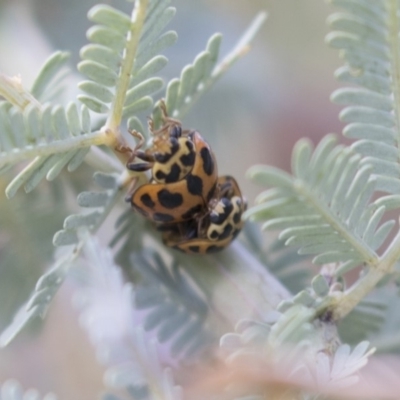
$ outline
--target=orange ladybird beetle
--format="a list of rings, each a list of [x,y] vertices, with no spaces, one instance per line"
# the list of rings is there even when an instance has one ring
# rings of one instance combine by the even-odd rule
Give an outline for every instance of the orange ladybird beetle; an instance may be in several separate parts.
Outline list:
[[[164,103],[160,103],[163,114],[164,125],[158,130],[154,130],[152,121],[148,122],[153,136],[153,145],[145,151],[140,150],[144,142],[143,137],[136,132],[132,133],[141,139],[137,147],[132,152],[130,159],[127,164],[128,169],[139,172],[151,170],[152,177],[149,182],[137,188],[130,197],[132,207],[147,218],[157,223],[172,223],[190,220],[207,208],[208,202],[213,198],[218,176],[216,159],[210,147],[198,132],[193,130],[182,130],[180,121],[168,117]],[[136,159],[143,161],[134,163]]]
[[[242,214],[246,210],[247,204],[235,179],[230,176],[223,176],[218,178],[218,182],[216,192],[217,197],[210,200],[208,212],[202,217],[194,218],[193,220],[175,224],[164,224],[159,226],[159,230],[163,230],[163,238],[164,244],[168,246],[189,254],[204,254],[216,252],[221,250],[228,246],[236,237],[243,227]]]

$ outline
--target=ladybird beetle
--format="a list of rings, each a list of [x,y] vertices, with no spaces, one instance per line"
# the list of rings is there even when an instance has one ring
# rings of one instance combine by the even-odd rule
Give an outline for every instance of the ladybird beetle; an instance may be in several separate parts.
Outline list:
[[[159,229],[163,231],[163,238],[164,244],[168,246],[189,254],[204,254],[216,252],[225,248],[234,240],[241,230],[244,222],[242,221],[241,217],[247,206],[246,202],[235,179],[230,176],[224,176],[218,178],[216,193],[218,197],[210,200],[209,205],[209,211],[204,217],[200,217],[178,224],[168,224],[160,225]]]
[[[137,188],[130,196],[130,200],[132,207],[148,219],[158,223],[169,223],[190,220],[207,209],[208,202],[213,198],[218,176],[216,159],[210,147],[197,131],[183,131],[179,121],[168,117],[164,105],[163,112],[164,124],[159,130],[155,131],[150,120],[150,129],[154,137],[153,146],[145,151],[139,150],[144,141],[142,138],[126,165],[129,169],[137,172],[151,169],[152,177],[149,182]],[[137,157],[145,162],[132,163]],[[138,133],[134,135],[141,137]]]
[[[153,180],[158,183],[169,183],[176,182],[183,179],[192,169],[194,165],[196,155],[192,136],[193,132],[182,136],[182,130],[179,121],[170,119],[159,131],[153,131],[154,138],[152,147],[144,151],[138,149],[143,143],[143,138],[140,142],[139,145],[133,153],[131,158],[138,158],[146,162],[138,163],[127,162],[127,168],[133,171],[142,172],[151,169]]]

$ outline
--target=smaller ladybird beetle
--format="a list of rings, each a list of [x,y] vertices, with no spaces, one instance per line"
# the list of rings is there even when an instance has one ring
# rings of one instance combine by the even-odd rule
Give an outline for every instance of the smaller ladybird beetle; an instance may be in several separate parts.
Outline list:
[[[215,157],[210,147],[197,131],[183,131],[179,121],[168,117],[164,107],[164,125],[157,131],[153,130],[151,121],[150,129],[154,137],[153,146],[145,151],[139,150],[143,143],[143,138],[133,152],[127,165],[130,170],[137,171],[151,170],[152,174],[150,181],[134,190],[130,197],[132,207],[147,218],[159,223],[179,222],[189,220],[207,208],[207,204],[214,195],[218,175]],[[145,162],[135,163],[131,162],[137,158]]]
[[[242,229],[244,223],[241,218],[247,206],[246,202],[235,179],[230,176],[218,177],[218,182],[216,191],[217,197],[210,200],[208,213],[192,220],[177,224],[162,224],[158,229],[163,231],[163,240],[166,245],[189,254],[203,254],[216,252],[221,250],[228,246],[236,237]]]

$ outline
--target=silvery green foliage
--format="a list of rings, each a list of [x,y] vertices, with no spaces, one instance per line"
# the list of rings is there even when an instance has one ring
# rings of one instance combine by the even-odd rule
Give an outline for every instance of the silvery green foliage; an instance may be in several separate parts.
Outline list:
[[[371,175],[371,166],[361,165],[360,157],[350,149],[336,144],[336,137],[326,136],[313,152],[311,142],[304,140],[299,141],[294,149],[292,159],[292,175],[272,167],[255,166],[250,169],[249,176],[258,183],[275,187],[260,194],[256,200],[256,205],[247,212],[247,216],[256,221],[267,221],[262,225],[265,230],[277,229],[281,230],[280,238],[288,245],[300,247],[299,254],[317,254],[313,260],[315,264],[342,263],[338,275],[342,274],[362,263],[373,264],[377,262],[378,256],[376,252],[388,236],[394,224],[391,219],[378,227],[385,210],[393,207],[393,202],[397,204],[398,200],[385,198],[370,202],[375,189],[375,180]]]
[[[115,176],[101,173],[96,173],[94,177],[97,184],[102,188],[102,192],[83,192],[78,198],[79,203],[82,207],[86,207],[92,210],[84,214],[70,215],[65,221],[63,230],[56,233],[52,242],[57,246],[66,246],[57,255],[57,259],[54,264],[38,281],[34,291],[27,303],[22,306],[15,316],[12,323],[2,333],[0,337],[0,347],[6,346],[31,320],[38,316],[44,317],[53,298],[57,292],[67,275],[68,271],[75,261],[82,247],[85,243],[85,237],[81,238],[78,237],[78,231],[82,229],[95,230],[99,227],[115,204],[120,198],[121,192],[118,186]]]
[[[25,392],[20,383],[14,380],[8,380],[0,385],[0,400],[57,400],[57,398],[54,394],[50,393],[47,394],[42,397],[36,389],[28,389]]]
[[[332,358],[325,351],[321,351],[319,347],[321,343],[316,329],[308,322],[310,315],[310,309],[301,305],[296,305],[282,314],[272,313],[268,321],[263,322],[251,321],[241,321],[237,324],[236,332],[224,335],[221,339],[221,346],[227,354],[227,362],[231,364],[254,367],[271,370],[272,378],[275,373],[278,380],[283,379],[295,386],[301,385],[307,393],[307,387],[314,393],[316,389],[323,392],[353,386],[358,380],[358,371],[366,365],[368,358],[374,351],[366,341],[358,343],[352,350],[349,345],[336,345]]]
[[[143,326],[145,330],[150,331],[155,330],[157,339],[160,343],[167,343],[173,357],[179,355],[186,359],[199,352],[206,346],[216,342],[216,337],[204,327],[209,308],[206,300],[199,295],[199,288],[194,287],[184,272],[184,268],[180,266],[175,262],[169,267],[160,255],[155,252],[143,252],[132,255],[132,270],[139,273],[140,279],[135,288],[135,305],[137,309],[148,311],[144,317]]]
[[[400,135],[400,128],[398,118],[398,109],[399,89],[397,76],[399,63],[398,47],[398,33],[392,16],[396,13],[397,6],[396,2],[375,1],[331,0],[330,2],[344,10],[330,16],[328,22],[332,31],[326,39],[330,45],[340,49],[345,65],[337,70],[335,75],[338,80],[352,86],[337,90],[332,95],[332,101],[348,106],[340,113],[341,120],[347,123],[343,133],[347,138],[358,139],[350,146],[363,156],[363,164],[371,166],[372,172],[376,177],[376,189],[398,196],[400,192],[399,173],[400,169],[398,156]]]
[[[245,242],[249,249],[261,262],[269,271],[275,275],[290,292],[295,293],[301,290],[306,286],[310,279],[309,258],[307,255],[298,255],[298,248],[286,248],[283,240],[277,240],[268,246],[265,245],[265,239],[256,224],[249,221],[244,226],[243,231]]]
[[[79,83],[79,88],[87,94],[78,96],[79,100],[96,113],[108,113],[114,98],[114,90],[118,85],[119,76],[122,70],[121,66],[125,61],[124,49],[137,28],[132,24],[131,17],[107,5],[97,5],[89,11],[88,18],[96,24],[87,31],[87,38],[92,43],[82,48],[81,53],[82,60],[78,65],[79,71],[90,79]],[[143,26],[133,68],[129,71],[131,78],[126,94],[123,112],[125,116],[131,116],[140,111],[145,111],[153,105],[152,95],[163,87],[162,79],[154,76],[166,65],[168,60],[159,53],[176,41],[178,35],[173,31],[164,32],[164,30],[175,14],[175,8],[169,7],[170,1],[161,1],[151,0],[148,6],[147,16]]]
[[[56,246],[67,246],[79,243],[77,231],[82,228],[92,231],[96,231],[121,196],[121,189],[118,184],[118,180],[116,175],[100,173],[99,172],[94,174],[94,180],[101,190],[96,192],[92,191],[86,191],[79,194],[77,198],[78,205],[87,210],[83,213],[70,215],[65,219],[63,229],[54,235],[53,244]]]
[[[23,186],[26,192],[32,191],[45,176],[49,180],[54,180],[65,167],[71,172],[77,169],[82,162],[89,149],[77,147],[63,153],[63,156],[53,154],[39,155],[52,145],[68,142],[73,143],[91,133],[91,121],[89,113],[86,107],[78,107],[76,103],[70,102],[66,107],[43,101],[51,100],[51,93],[59,87],[59,80],[60,74],[69,55],[58,51],[51,55],[42,68],[32,87],[31,93],[37,101],[27,100],[27,104],[22,110],[8,102],[3,101],[0,106],[1,123],[0,128],[2,133],[0,137],[0,164],[10,166],[21,160],[36,156],[33,161],[16,176],[6,189],[6,193],[9,198],[14,196],[17,190]],[[18,89],[18,81],[16,85]]]
[[[338,71],[337,78],[362,87],[338,90],[332,97],[334,101],[351,105],[340,114],[346,123],[345,135],[357,139],[351,147],[337,144],[334,135],[327,135],[315,149],[308,140],[300,140],[293,151],[292,175],[272,167],[254,166],[248,174],[258,183],[272,187],[257,197],[257,205],[248,210],[246,217],[263,223],[264,230],[280,230],[280,239],[304,256],[314,255],[314,263],[324,267],[305,285],[304,278],[309,276],[304,266],[293,268],[299,260],[292,251],[282,253],[279,244],[265,250],[262,241],[251,231],[247,232],[247,248],[236,242],[228,253],[188,260],[164,248],[160,249],[149,225],[129,210],[120,214],[112,242],[123,272],[115,264],[111,252],[103,247],[92,237],[122,198],[128,180],[126,174],[95,173],[94,179],[102,191],[87,191],[78,195],[78,204],[89,211],[66,217],[63,229],[54,235],[54,244],[60,247],[54,265],[39,281],[29,301],[18,312],[13,322],[0,336],[0,345],[7,345],[21,329],[36,316],[44,316],[55,294],[73,266],[82,283],[75,300],[80,312],[82,326],[86,330],[100,361],[107,366],[105,400],[118,400],[121,392],[133,399],[182,399],[182,390],[174,384],[178,368],[165,368],[193,355],[200,356],[204,347],[215,345],[219,337],[236,323],[236,332],[223,335],[219,344],[227,351],[226,364],[246,361],[266,372],[271,365],[282,369],[290,384],[325,390],[354,385],[358,373],[373,352],[365,338],[384,351],[389,335],[398,330],[399,320],[393,317],[398,305],[398,294],[360,300],[387,274],[399,255],[381,254],[381,247],[388,239],[395,221],[383,219],[386,211],[399,208],[397,103],[399,98],[396,79],[398,30],[393,35],[391,14],[397,20],[397,3],[361,0],[331,0],[347,11],[329,18],[334,32],[328,36],[328,42],[341,49],[347,65]],[[66,54],[57,52],[47,61],[30,92],[22,91],[19,108],[4,101],[0,107],[5,134],[0,137],[0,164],[2,172],[20,160],[36,156],[35,160],[14,179],[6,191],[10,198],[22,186],[31,191],[45,175],[51,181],[66,166],[73,171],[84,159],[91,145],[104,144],[111,125],[118,131],[123,125],[145,133],[140,113],[153,107],[153,94],[162,97],[163,82],[157,75],[168,61],[160,52],[176,41],[176,32],[164,30],[176,12],[169,1],[139,0],[132,17],[106,5],[94,6],[88,18],[96,24],[87,33],[90,44],[82,49],[78,70],[88,78],[78,85],[84,94],[78,97],[84,107],[41,104],[57,95],[57,82],[66,58]],[[218,63],[221,34],[212,35],[204,51],[174,79],[167,83],[164,97],[170,116],[182,118],[193,104],[241,55],[265,18],[262,12],[255,20],[236,48]],[[341,343],[336,329],[338,304],[352,295],[352,289],[345,286],[344,274],[360,265],[367,266],[355,286],[360,287],[371,272],[376,274],[364,293],[352,303],[342,324],[353,347]],[[0,398],[26,400],[15,383]],[[89,109],[108,120],[101,130],[90,117]],[[244,395],[239,393],[235,399],[259,399],[261,395],[250,390]],[[160,109],[156,106],[153,113],[156,126],[160,121]],[[400,342],[395,340],[385,350],[400,349]],[[237,322],[242,305],[248,319]],[[377,197],[375,192],[383,190],[392,195]],[[267,274],[269,265],[280,281]],[[8,83],[18,93],[18,82]],[[305,390],[299,397],[310,398]],[[282,283],[294,291],[293,297]]]
[[[1,124],[0,128],[3,133],[0,137],[0,165],[3,171],[19,161],[35,157],[33,161],[18,174],[6,189],[7,197],[12,197],[21,186],[28,192],[33,190],[44,177],[53,181],[66,165],[71,173],[84,161],[91,144],[101,144],[102,133],[93,128],[88,108],[97,113],[108,113],[110,109],[108,104],[115,100],[115,92],[122,80],[120,75],[131,74],[131,80],[124,94],[123,116],[134,120],[129,126],[134,124],[137,113],[150,108],[153,104],[152,95],[162,88],[164,82],[159,78],[153,76],[167,64],[167,59],[158,53],[174,43],[177,37],[174,31],[163,33],[164,29],[175,13],[175,9],[168,6],[169,1],[161,2],[153,0],[149,4],[147,16],[142,27],[136,22],[132,22],[129,16],[109,6],[101,5],[95,6],[89,13],[89,18],[97,24],[88,31],[88,38],[92,43],[81,50],[83,60],[78,66],[79,71],[90,79],[80,83],[79,87],[88,94],[77,96],[84,106],[78,107],[73,101],[66,106],[52,103],[44,103],[58,86],[57,80],[68,56],[66,53],[57,52],[48,59],[39,74],[30,92],[24,92],[17,81],[9,83],[16,93],[22,92],[19,108],[3,101],[0,107]],[[134,62],[128,59],[126,49],[133,33],[141,28],[141,35],[136,52],[131,52],[136,57]],[[125,66],[130,66],[129,60],[133,67],[126,70]]]
[[[77,271],[80,277],[81,287],[75,297],[75,304],[80,311],[80,320],[96,350],[99,360],[108,367],[105,376],[105,383],[110,390],[126,390],[135,399],[153,399],[162,392],[163,398],[173,400],[182,398],[180,388],[175,386],[170,370],[166,369],[161,362],[159,345],[155,339],[141,328],[143,323],[141,314],[134,307],[133,295],[135,291],[130,283],[125,283],[120,268],[114,264],[111,252],[103,247],[92,237],[86,232],[81,233],[86,239],[83,254],[84,258],[83,263]]]
[[[159,80],[151,78],[166,64],[166,58],[157,54],[176,40],[176,34],[172,31],[163,33],[164,29],[175,13],[175,9],[168,6],[169,2],[149,1],[142,0],[138,5],[148,4],[146,15],[139,16],[132,22],[127,16],[108,6],[95,6],[89,13],[89,17],[95,22],[99,24],[89,30],[88,36],[92,43],[84,48],[81,55],[84,60],[78,65],[81,72],[86,74],[90,80],[80,85],[90,95],[79,98],[85,103],[103,113],[107,113],[109,101],[100,95],[108,92],[104,89],[111,90],[112,95],[111,108],[121,106],[115,99],[124,100],[121,118],[125,117],[129,128],[143,130],[143,125],[135,114],[142,109],[138,104],[152,105],[149,95],[160,88]],[[83,192],[78,197],[78,204],[89,210],[84,213],[71,215],[65,219],[64,229],[56,233],[53,240],[54,245],[66,247],[55,263],[39,281],[35,290],[27,304],[23,306],[16,316],[13,322],[4,332],[1,338],[1,344],[5,345],[32,319],[38,315],[44,316],[50,302],[64,279],[70,266],[76,259],[85,243],[85,239],[79,239],[78,230],[96,232],[122,196],[123,190],[122,180],[127,178],[123,173],[119,176],[101,173],[96,173],[94,177],[97,184],[102,187],[102,192]],[[74,104],[65,109],[58,105],[54,114],[58,119],[56,140],[43,143],[39,146],[48,156],[39,156],[12,181],[7,190],[8,197],[14,195],[17,189],[23,185],[28,191],[34,188],[46,174],[48,178],[55,177],[67,163],[70,169],[82,162],[91,144],[99,144],[108,134],[102,130],[90,133],[92,123],[88,109],[84,105],[80,117]],[[236,48],[219,65],[214,66],[218,53],[217,36],[210,40],[207,54],[202,56],[207,62],[208,69],[197,75],[196,82],[200,85],[204,81],[203,87],[194,86],[192,90],[204,93],[205,86],[209,87],[230,66],[239,58],[265,18],[264,13],[257,17]],[[66,55],[62,53],[55,53],[45,64],[30,92],[22,90],[21,103],[29,103],[25,110],[40,108],[39,100],[49,86],[53,85],[65,61]],[[8,148],[8,153],[2,153],[14,163],[35,153],[38,149],[29,147],[28,152],[22,153],[20,148]],[[121,89],[121,83],[125,73],[131,76],[128,86]],[[104,155],[97,162],[104,166],[104,160],[109,161],[108,156]],[[135,34],[137,41],[137,48],[131,49]],[[66,149],[76,152],[71,159]],[[44,129],[51,129],[51,124]]]

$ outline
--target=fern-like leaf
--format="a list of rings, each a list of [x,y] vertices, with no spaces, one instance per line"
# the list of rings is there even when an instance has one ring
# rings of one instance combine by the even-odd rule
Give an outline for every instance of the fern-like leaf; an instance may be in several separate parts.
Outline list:
[[[79,88],[87,94],[78,96],[79,100],[93,111],[99,113],[111,113],[116,101],[122,101],[122,117],[128,117],[150,108],[153,103],[151,96],[162,88],[163,84],[162,79],[153,76],[166,65],[168,59],[158,54],[163,50],[174,43],[177,37],[175,32],[163,33],[166,26],[175,14],[175,9],[169,6],[170,1],[141,1],[131,17],[107,5],[97,5],[90,10],[88,16],[90,20],[98,24],[89,29],[87,36],[91,43],[81,50],[82,61],[78,64],[78,70],[90,79],[79,83]],[[142,9],[146,9],[145,16],[138,15]]]
[[[53,240],[54,245],[59,246],[68,246],[53,267],[40,278],[37,283],[34,292],[28,302],[22,306],[9,327],[0,335],[0,346],[5,346],[33,319],[38,316],[44,317],[54,296],[67,275],[67,273],[79,255],[85,243],[85,238],[79,238],[78,230],[95,231],[101,224],[108,215],[116,201],[120,199],[121,191],[118,185],[115,176],[100,173],[96,173],[94,178],[98,185],[103,188],[103,192],[83,192],[78,197],[78,201],[81,206],[93,209],[86,214],[72,215],[66,218],[64,225],[64,229],[55,234]]]
[[[346,11],[333,14],[328,20],[332,31],[327,37],[327,42],[332,46],[340,49],[345,65],[337,70],[335,75],[338,80],[355,86],[337,90],[332,95],[332,100],[337,103],[347,105],[339,116],[347,124],[342,133],[347,137],[358,140],[351,147],[364,156],[362,164],[372,166],[372,172],[376,178],[376,189],[394,195],[400,195],[400,166],[399,159],[400,129],[400,110],[399,106],[400,92],[400,82],[398,78],[398,71],[400,67],[399,38],[399,25],[397,17],[398,7],[396,2],[352,0],[330,0],[332,4],[342,8]]]
[[[26,325],[38,316],[43,318],[47,312],[51,301],[55,295],[66,276],[67,271],[76,258],[75,252],[71,252],[59,258],[55,265],[38,280],[34,292],[27,303],[23,305],[15,315],[12,323],[0,334],[0,347],[5,347],[23,330]]]
[[[57,51],[48,58],[40,71],[33,84],[30,91],[33,96],[38,100],[43,103],[47,102],[53,99],[54,94],[58,93],[62,84],[64,75],[63,70],[69,58],[69,54],[65,52]]]
[[[95,173],[94,178],[95,182],[104,190],[100,192],[81,192],[77,199],[80,206],[88,209],[88,212],[84,213],[71,215],[66,218],[64,222],[64,229],[58,232],[54,235],[53,244],[56,246],[67,246],[79,243],[78,230],[82,228],[91,232],[95,231],[109,214],[115,204],[121,198],[121,189],[118,184],[117,176],[101,173]]]
[[[141,315],[135,311],[133,306],[132,285],[124,281],[120,268],[113,261],[112,255],[109,249],[102,247],[87,231],[81,233],[81,239],[86,242],[83,249],[84,257],[84,263],[77,271],[81,288],[75,297],[75,303],[80,307],[82,325],[86,330],[97,353],[102,355],[101,360],[107,367],[105,382],[108,388],[127,391],[133,398],[150,399],[154,398],[155,393],[162,394],[162,398],[180,399],[180,389],[174,385],[170,371],[165,369],[160,360],[158,343],[154,338],[143,330],[140,325]],[[105,398],[117,398],[110,394]]]
[[[65,167],[71,172],[77,169],[88,152],[91,139],[90,117],[87,108],[83,106],[79,112],[75,103],[70,103],[66,110],[59,106],[46,106],[42,112],[35,108],[26,108],[22,114],[13,108],[9,109],[5,103],[0,109],[0,115],[2,115],[3,133],[9,134],[8,138],[14,138],[14,148],[4,149],[4,162],[10,161],[14,163],[30,156],[36,155],[35,159],[24,168],[10,183],[6,189],[6,195],[10,198],[14,196],[19,188],[23,186],[26,192],[32,191],[45,176],[49,180],[54,180]],[[87,139],[89,145],[81,147],[82,142]],[[7,124],[8,120],[14,120],[13,125]],[[60,157],[59,151],[63,153]],[[66,149],[64,153],[62,147]],[[39,155],[43,153],[47,155]]]
[[[158,253],[147,254],[133,254],[132,261],[133,268],[140,274],[141,278],[135,289],[135,303],[137,308],[150,310],[144,322],[144,329],[149,330],[156,329],[158,340],[162,343],[168,341],[171,345],[172,354],[184,353],[188,356],[199,351],[206,344],[210,342],[211,336],[204,327],[208,309],[207,303],[202,299],[177,264],[173,264],[170,270]]]
[[[0,164],[4,173],[11,166],[25,159],[36,157],[12,181],[6,189],[6,195],[10,198],[14,196],[20,187],[24,187],[25,191],[29,192],[35,188],[45,176],[49,180],[55,179],[65,166],[70,171],[74,171],[82,162],[91,144],[95,143],[104,135],[98,132],[93,133],[91,129],[91,120],[88,110],[85,106],[78,108],[74,102],[69,103],[66,108],[59,105],[52,105],[48,103],[39,103],[37,99],[44,101],[49,93],[48,87],[57,87],[58,77],[68,57],[66,53],[56,52],[45,62],[34,83],[30,92],[25,91],[17,79],[10,80],[2,77],[0,86],[7,92],[3,95],[10,101],[3,101],[0,105]]]
[[[373,203],[369,203],[375,188],[375,179],[371,178],[371,168],[367,165],[360,165],[360,156],[339,145],[335,147],[335,137],[327,136],[320,143],[313,153],[310,142],[303,140],[298,142],[293,152],[292,163],[293,177],[285,172],[271,167],[256,166],[250,169],[249,176],[257,182],[275,187],[259,195],[256,201],[258,205],[247,211],[246,216],[253,220],[265,221],[263,229],[281,229],[280,239],[286,239],[286,244],[300,247],[299,254],[317,254],[313,261],[318,264],[324,264],[332,262],[343,263],[338,273],[340,274],[362,263],[377,265],[379,260],[376,250],[381,246],[393,227],[394,221],[389,221],[377,227],[385,210],[386,199],[381,199]]]

